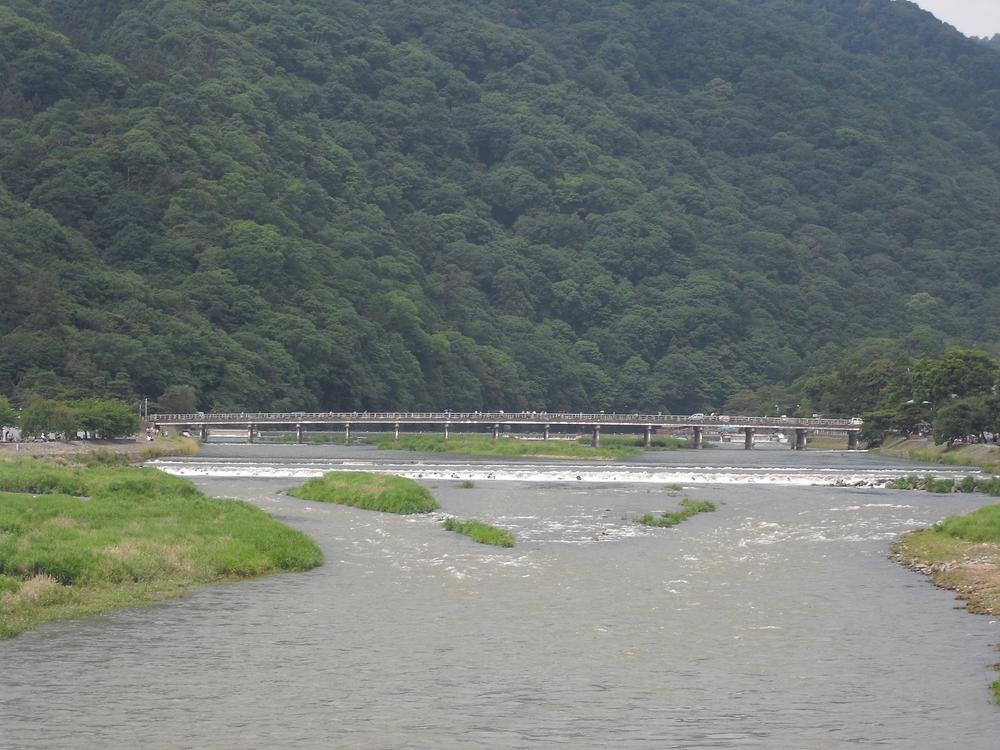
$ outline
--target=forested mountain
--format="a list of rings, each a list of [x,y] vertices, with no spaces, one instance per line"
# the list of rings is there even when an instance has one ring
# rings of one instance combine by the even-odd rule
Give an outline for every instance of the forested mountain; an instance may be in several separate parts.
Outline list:
[[[993,348],[1000,320],[1000,54],[954,31],[905,0],[147,0],[0,0],[0,392],[13,398],[157,397],[174,385],[193,385],[202,409],[617,409],[690,412],[720,405],[738,390],[785,383],[831,364],[856,342],[873,335],[912,342],[911,349],[940,351],[946,341]]]

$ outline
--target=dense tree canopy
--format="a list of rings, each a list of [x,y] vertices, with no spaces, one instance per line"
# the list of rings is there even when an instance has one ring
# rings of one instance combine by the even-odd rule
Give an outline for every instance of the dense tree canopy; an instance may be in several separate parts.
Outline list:
[[[792,397],[854,414],[879,384],[898,382],[897,363],[843,349],[868,336],[995,347],[1000,318],[1000,58],[990,46],[967,39],[910,3],[887,0],[426,0],[284,0],[4,0],[0,10],[0,391],[22,406],[47,399],[150,399],[207,409],[495,408],[704,410],[740,393],[767,399],[798,378]],[[914,387],[939,398],[941,372],[914,372]],[[865,383],[853,402],[835,389]],[[969,385],[978,389],[977,362],[970,359]],[[849,369],[850,377],[830,379],[831,368]]]

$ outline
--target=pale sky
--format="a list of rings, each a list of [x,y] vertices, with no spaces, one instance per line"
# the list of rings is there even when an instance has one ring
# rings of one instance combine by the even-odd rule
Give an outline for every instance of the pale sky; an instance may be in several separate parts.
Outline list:
[[[991,37],[1000,31],[1000,0],[912,0],[920,7],[932,13],[943,21],[952,25],[968,36]]]

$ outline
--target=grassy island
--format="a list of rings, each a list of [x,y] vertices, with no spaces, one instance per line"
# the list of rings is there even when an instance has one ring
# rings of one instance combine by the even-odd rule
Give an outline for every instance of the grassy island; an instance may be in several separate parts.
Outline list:
[[[681,507],[679,511],[664,512],[659,516],[648,513],[635,520],[638,524],[656,527],[670,527],[675,526],[695,515],[705,512],[712,512],[716,510],[716,506],[711,501],[697,501],[685,498],[680,502]]]
[[[503,547],[513,547],[515,542],[513,533],[482,522],[471,520],[460,520],[453,518],[447,518],[442,525],[447,530],[467,536],[477,543],[493,545]]]
[[[209,499],[187,481],[152,469],[60,466],[33,459],[0,462],[0,638],[9,637],[44,622],[96,614],[177,596],[197,585],[309,569],[322,563],[322,552],[308,536],[283,526],[255,507],[244,502]]]
[[[330,472],[320,477],[311,479],[302,485],[289,491],[290,495],[301,499],[342,504],[369,510],[402,514],[410,514],[430,512],[440,507],[429,491],[415,481],[396,476],[363,472]]]
[[[955,591],[970,612],[1000,616],[1000,504],[993,504],[962,516],[950,517],[930,528],[907,534],[892,547],[900,562],[914,569],[929,575],[936,585]],[[995,700],[1000,704],[1000,679],[991,684]]]

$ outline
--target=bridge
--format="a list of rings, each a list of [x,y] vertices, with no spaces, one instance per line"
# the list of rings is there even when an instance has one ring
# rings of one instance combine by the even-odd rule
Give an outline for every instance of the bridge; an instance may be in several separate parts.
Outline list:
[[[543,439],[549,439],[551,427],[573,428],[591,433],[591,445],[598,447],[602,429],[642,430],[646,447],[650,445],[655,431],[661,428],[691,429],[694,448],[702,448],[705,428],[744,432],[745,449],[752,449],[755,430],[771,430],[794,433],[794,440],[789,441],[792,450],[805,450],[809,431],[839,431],[847,436],[848,449],[856,449],[862,424],[860,419],[684,415],[597,413],[502,412],[364,412],[223,413],[157,414],[148,418],[157,427],[170,426],[199,432],[202,441],[206,441],[212,429],[245,429],[251,443],[261,427],[282,427],[295,430],[297,441],[302,444],[304,428],[308,426],[342,427],[348,443],[353,428],[392,428],[397,440],[403,427],[433,427],[442,429],[446,441],[455,427],[488,429],[494,440],[504,431],[510,431],[516,426],[533,427],[542,433]]]

